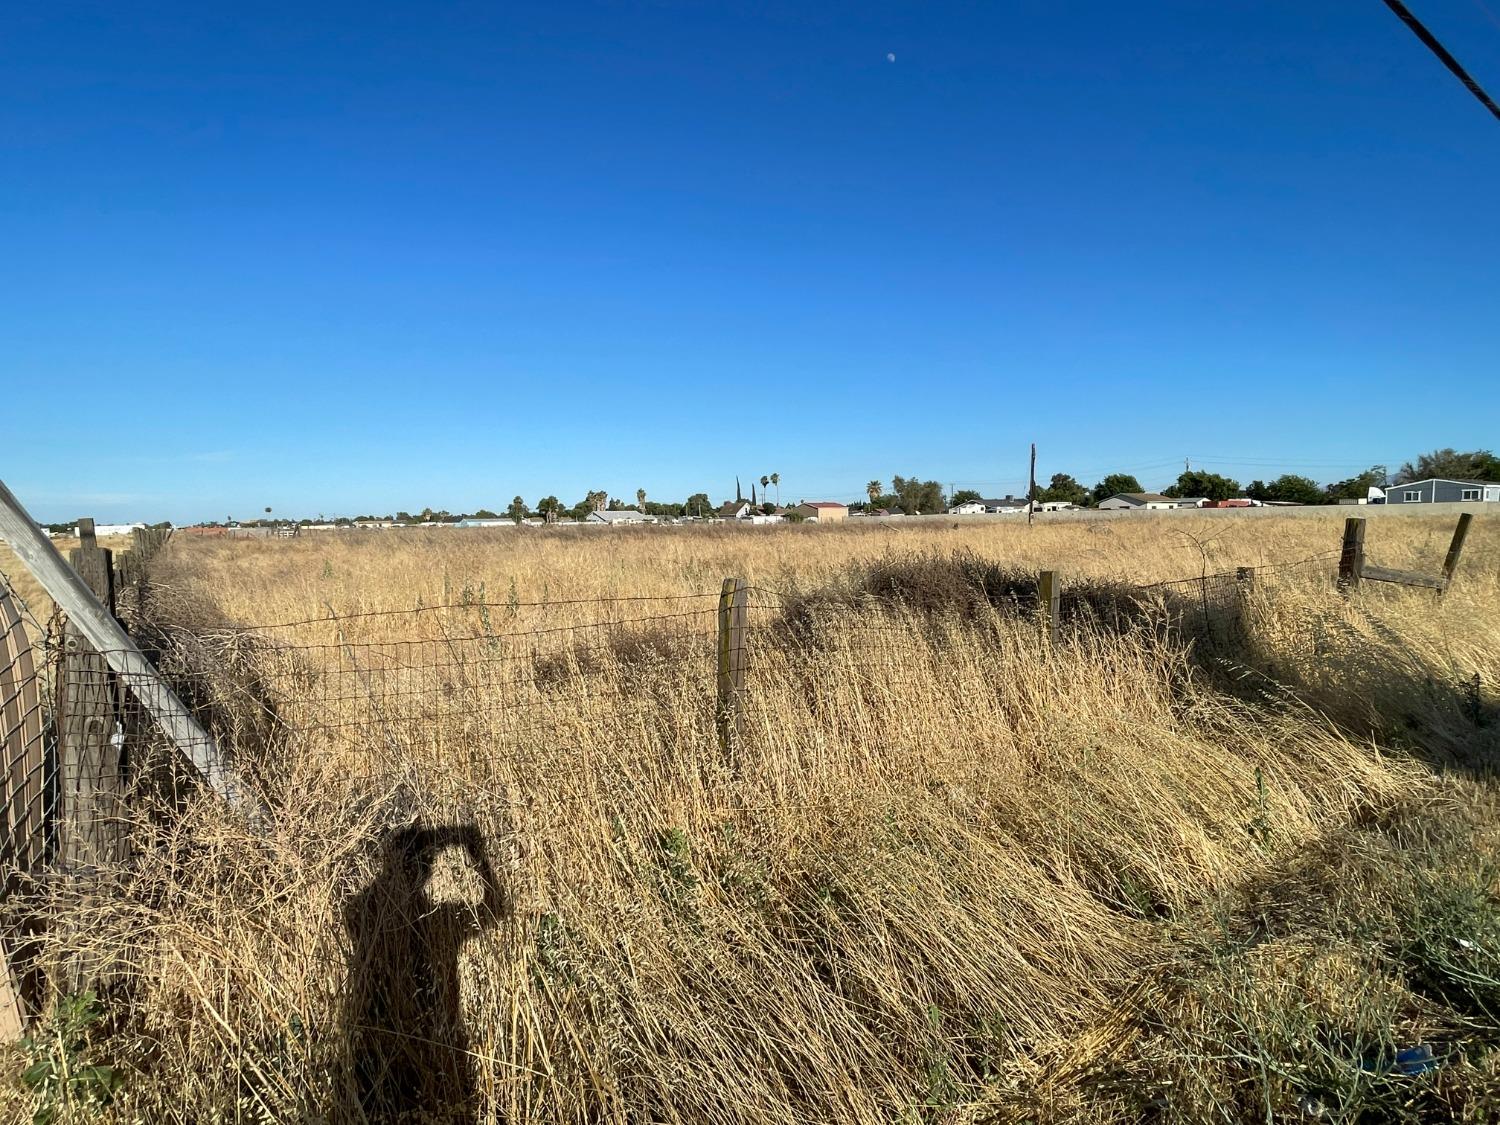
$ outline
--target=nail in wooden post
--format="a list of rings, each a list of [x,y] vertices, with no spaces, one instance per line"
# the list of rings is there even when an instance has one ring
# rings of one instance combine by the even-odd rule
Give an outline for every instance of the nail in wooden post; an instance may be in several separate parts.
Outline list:
[[[1060,584],[1054,571],[1046,570],[1040,572],[1039,585],[1039,600],[1043,616],[1043,626],[1046,636],[1053,645],[1060,641]]]
[[[1459,561],[1472,519],[1472,513],[1465,512],[1459,516],[1457,525],[1446,556],[1442,572],[1443,584],[1442,590],[1446,590],[1450,584]]]
[[[741,693],[743,689],[746,654],[745,646],[747,618],[748,586],[744,579],[726,578],[722,585],[719,603],[718,626],[717,723],[721,748],[727,753],[731,752],[736,732]]]
[[[1345,591],[1358,586],[1363,576],[1364,566],[1365,519],[1361,517],[1348,517],[1346,521],[1339,565],[1338,587]]]

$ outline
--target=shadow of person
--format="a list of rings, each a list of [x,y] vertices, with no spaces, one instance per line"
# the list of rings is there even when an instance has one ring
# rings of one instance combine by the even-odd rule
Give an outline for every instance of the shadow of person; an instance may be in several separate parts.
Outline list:
[[[350,1091],[366,1121],[467,1123],[475,1120],[475,1092],[460,1004],[458,957],[461,946],[493,921],[506,907],[476,826],[468,825],[431,827],[411,826],[391,832],[384,841],[382,869],[369,885],[351,899],[344,912],[352,949],[344,1026],[349,1052]],[[434,901],[428,886],[437,859],[447,849],[461,849],[483,888],[479,902]]]

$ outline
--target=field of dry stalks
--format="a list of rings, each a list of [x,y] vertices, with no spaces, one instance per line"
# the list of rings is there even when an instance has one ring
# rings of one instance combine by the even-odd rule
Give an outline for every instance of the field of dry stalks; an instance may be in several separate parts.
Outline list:
[[[14,1063],[66,1077],[9,1083],[0,1113],[95,1121],[926,1122],[1489,1121],[1500,1103],[1500,809],[1492,771],[1500,742],[1500,521],[1478,516],[1450,593],[1370,586],[1344,598],[1332,586],[1341,517],[1284,519],[1259,511],[1243,517],[829,528],[355,533],[266,542],[174,540],[157,563],[146,608],[207,718],[276,811],[274,831],[260,837],[212,800],[134,823],[135,859],[26,903],[53,919],[38,945],[44,965],[85,956],[101,982],[95,1000],[66,1003]],[[752,584],[748,679],[730,747],[715,733],[713,596],[727,575]],[[1371,519],[1370,561],[1435,572],[1452,519]],[[1050,646],[1036,626],[1032,575],[1054,568],[1069,588],[1062,641]],[[1259,566],[1253,580],[1128,588]]]

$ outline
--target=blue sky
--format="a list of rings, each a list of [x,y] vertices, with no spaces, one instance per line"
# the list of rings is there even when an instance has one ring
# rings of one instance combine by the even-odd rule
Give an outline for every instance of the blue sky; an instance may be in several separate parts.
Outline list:
[[[39,518],[206,518],[504,506],[514,494],[578,501],[589,487],[672,500],[778,470],[784,499],[859,497],[867,480],[903,473],[1017,491],[1033,439],[1041,475],[1135,470],[1149,488],[1171,481],[1184,459],[1246,480],[1292,470],[1328,480],[1441,445],[1500,446],[1500,127],[1379,2],[982,3],[11,5],[0,20],[0,369],[9,418],[0,473]],[[1500,95],[1497,0],[1415,0],[1414,9],[1483,84]]]

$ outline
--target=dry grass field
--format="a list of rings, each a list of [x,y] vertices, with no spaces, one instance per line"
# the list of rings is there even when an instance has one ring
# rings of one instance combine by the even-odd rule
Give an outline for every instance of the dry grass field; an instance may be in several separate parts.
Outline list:
[[[1371,585],[1342,598],[1331,582],[1343,511],[1320,519],[1148,517],[1093,523],[612,530],[369,533],[267,541],[174,540],[156,563],[146,609],[172,669],[277,814],[266,837],[211,800],[132,823],[137,858],[27,901],[54,919],[38,945],[46,965],[85,955],[102,980],[96,1005],[76,1004],[14,1061],[72,1077],[6,1087],[6,1121],[51,1107],[62,1121],[946,1122],[1491,1121],[1500,1102],[1500,806],[1493,774],[1500,738],[1500,520],[1479,516],[1449,594]],[[714,596],[726,575],[752,584],[747,685],[727,752],[714,726]],[[1435,572],[1452,518],[1371,521],[1370,561]],[[1067,583],[1063,640],[1051,646],[1036,625],[1032,576],[1045,566]],[[1256,565],[1253,584],[1226,582],[1150,585]]]

